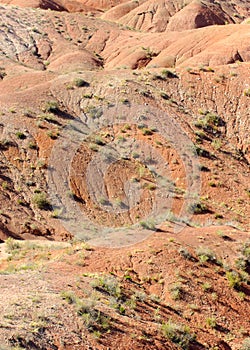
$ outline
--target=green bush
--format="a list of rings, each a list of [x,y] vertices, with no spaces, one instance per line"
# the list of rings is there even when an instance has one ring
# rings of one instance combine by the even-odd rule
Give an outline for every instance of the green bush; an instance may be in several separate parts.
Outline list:
[[[94,332],[98,330],[104,331],[108,331],[110,327],[110,321],[108,317],[102,312],[96,309],[93,309],[93,308],[88,312],[87,312],[80,314],[86,327],[89,331]]]
[[[94,139],[94,142],[96,145],[103,146],[107,143],[101,138],[101,137],[97,135]]]
[[[59,111],[59,106],[57,101],[48,101],[45,105],[44,111],[45,110],[47,112],[54,113],[58,113]]]
[[[218,127],[223,125],[224,123],[222,119],[217,115],[208,111],[202,112],[203,116],[198,119],[194,124],[197,127],[202,129],[207,132],[212,132],[217,131],[217,129]]]
[[[10,237],[5,241],[7,253],[8,252],[10,252],[17,249],[20,249],[20,244],[19,242],[14,240],[14,239]]]
[[[21,139],[23,139],[21,140],[26,139],[26,135],[22,132],[21,131],[17,131],[16,134],[17,138]]]
[[[162,326],[162,332],[165,337],[169,339],[173,342],[177,344],[183,349],[189,349],[192,342],[194,342],[196,338],[196,334],[191,334],[189,328],[185,325],[175,324],[170,319],[167,323],[163,323]]]
[[[86,112],[90,115],[91,118],[96,119],[100,118],[102,116],[103,112],[102,108],[100,107],[98,107],[91,105],[86,108]]]
[[[89,83],[83,79],[81,78],[76,78],[74,81],[74,85],[77,87],[88,87],[89,85]]]
[[[170,99],[170,96],[166,93],[163,91],[162,92],[161,90],[160,95],[163,99],[168,100]]]
[[[102,312],[96,308],[96,301],[91,299],[81,299],[77,297],[73,291],[62,291],[60,296],[70,304],[74,304],[76,311],[77,315],[81,317],[85,326],[89,331],[93,332],[97,330],[105,331],[109,329],[110,325],[109,318]]]
[[[244,91],[244,96],[250,97],[250,88],[245,90]]]
[[[155,222],[153,220],[150,220],[146,221],[142,221],[140,222],[140,226],[144,228],[144,229],[151,230],[156,230]]]
[[[182,246],[179,250],[180,255],[184,258],[188,260],[192,260],[193,258],[189,251],[183,247]]]
[[[41,192],[42,193],[36,193],[33,197],[33,202],[39,209],[46,210],[50,209],[51,205],[45,193]]]
[[[205,203],[203,203],[199,201],[199,202],[192,203],[189,207],[189,212],[193,213],[194,214],[203,214],[208,212],[208,208]]]
[[[153,131],[152,130],[147,128],[143,128],[142,130],[142,134],[145,136],[149,136],[153,134]]]
[[[210,327],[214,329],[215,329],[217,325],[216,318],[214,317],[209,317],[207,318],[206,319],[206,324]]]
[[[2,79],[7,75],[5,71],[5,67],[0,67],[0,79]]]
[[[78,299],[75,294],[71,291],[62,291],[61,294],[62,299],[66,300],[69,304],[74,304],[76,303]]]
[[[208,261],[209,262],[215,263],[218,264],[218,261],[216,256],[214,252],[210,249],[206,247],[201,246],[196,249],[196,253],[199,259],[199,261],[203,263]]]
[[[249,268],[250,264],[250,242],[248,239],[242,246],[240,250],[241,255],[239,257],[236,261],[236,266],[237,268],[245,271]]]
[[[228,280],[229,286],[237,290],[240,290],[241,285],[242,281],[242,279],[239,273],[235,271],[227,271],[226,274],[226,276]]]
[[[9,148],[11,146],[12,142],[8,140],[4,139],[2,140],[0,140],[0,150],[5,150]]]
[[[110,276],[100,276],[100,277],[93,280],[91,284],[92,287],[100,290],[104,291],[110,295],[115,297],[118,298],[121,296],[121,289],[119,284],[114,277]]]
[[[178,77],[175,73],[170,70],[166,69],[164,69],[161,71],[161,75],[165,78],[176,78]]]
[[[184,291],[181,283],[175,283],[171,285],[169,289],[171,296],[173,300],[180,300],[182,297],[184,293]]]

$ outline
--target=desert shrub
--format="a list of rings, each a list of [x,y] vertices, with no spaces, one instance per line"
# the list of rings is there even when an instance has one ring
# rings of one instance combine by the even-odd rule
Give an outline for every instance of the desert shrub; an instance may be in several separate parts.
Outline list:
[[[209,139],[205,133],[203,132],[205,131],[200,130],[196,130],[195,133],[197,137],[198,142],[199,141],[204,140],[209,140]]]
[[[161,90],[160,95],[163,99],[168,100],[170,99],[170,96],[166,93],[163,91],[162,92]]]
[[[91,313],[92,309],[93,311],[96,305],[96,302],[94,300],[90,299],[77,299],[77,314],[81,316],[84,314],[89,313]]]
[[[88,87],[90,84],[88,82],[81,78],[76,78],[74,81],[74,85],[77,87]]]
[[[5,150],[9,148],[12,144],[12,142],[8,140],[4,139],[3,139],[1,140],[0,141],[0,150]]]
[[[210,262],[218,264],[218,261],[214,252],[210,249],[206,247],[201,246],[196,249],[196,253],[198,257],[200,262],[202,263],[206,262]]]
[[[146,188],[151,191],[157,190],[155,189],[157,188],[156,184],[152,183],[150,183],[146,185]]]
[[[86,98],[90,99],[94,96],[92,95],[94,94],[87,93],[83,94],[83,97]]]
[[[114,199],[114,202],[113,202],[116,207],[124,207],[125,205],[119,197],[118,197]]]
[[[57,101],[48,101],[45,105],[44,110],[47,112],[54,113],[58,113],[59,111],[59,106]]]
[[[240,257],[236,260],[236,265],[239,269],[246,270],[250,265],[250,241],[246,241],[241,248],[240,253],[241,253]]]
[[[182,297],[184,293],[184,291],[181,283],[175,283],[171,285],[169,289],[170,293],[171,296],[173,300],[180,300]]]
[[[142,134],[145,136],[148,136],[153,134],[153,131],[151,129],[147,128],[143,128],[142,130]]]
[[[190,204],[189,209],[188,207],[190,213],[197,214],[203,214],[208,212],[208,208],[206,204],[200,201],[198,202],[197,202]]]
[[[122,104],[129,105],[130,103],[130,101],[126,98],[121,98],[120,101]]]
[[[234,288],[232,289],[240,290],[242,281],[242,279],[239,273],[235,271],[227,271],[226,274],[227,279],[230,287]]]
[[[102,108],[100,107],[98,107],[91,105],[86,108],[86,112],[90,115],[91,118],[96,119],[100,118],[102,116],[103,112]]]
[[[114,277],[110,276],[100,276],[92,281],[91,286],[96,289],[103,291],[114,297],[119,298],[121,294],[121,289],[119,284]]]
[[[42,122],[42,120],[48,121],[47,122],[56,124],[57,122],[55,115],[52,113],[44,113],[40,115],[39,114],[39,118]]]
[[[161,71],[161,75],[164,77],[169,78],[176,78],[178,77],[175,73],[170,70],[166,69],[164,69]]]
[[[250,88],[245,90],[244,91],[244,96],[250,97]]]
[[[110,322],[108,317],[102,312],[96,309],[92,308],[89,312],[85,312],[80,315],[82,318],[85,326],[89,331],[93,332],[97,330],[101,330],[104,331],[108,330],[110,326]]]
[[[7,75],[5,71],[5,68],[4,67],[0,67],[0,79],[2,79]]]
[[[199,167],[200,171],[205,172],[210,172],[209,168],[204,165],[201,164]]]
[[[152,220],[148,220],[146,221],[141,221],[140,224],[141,227],[148,230],[154,230],[156,229],[155,222]]]
[[[178,77],[175,73],[170,70],[167,69],[163,69],[161,72],[161,74],[155,74],[152,76],[152,80],[166,80],[168,78],[178,78]]]
[[[110,324],[108,317],[105,316],[103,312],[102,312],[96,308],[96,301],[92,299],[81,299],[77,297],[73,291],[62,291],[60,296],[70,304],[74,304],[76,311],[77,315],[81,317],[85,326],[88,330],[92,332],[96,330],[97,329],[99,329],[103,331],[108,329]]]
[[[33,202],[39,209],[46,210],[50,209],[51,205],[45,193],[41,192],[42,193],[36,193],[33,197]]]
[[[150,97],[151,96],[151,92],[148,90],[140,90],[139,93],[140,95],[146,97]]]
[[[62,208],[56,208],[56,210],[55,208],[51,214],[51,217],[56,218],[60,218],[61,214],[62,216],[63,210]]]
[[[14,240],[13,238],[9,237],[5,242],[7,250],[7,252],[10,252],[17,249],[20,249],[20,244],[19,242]]]
[[[3,181],[1,185],[4,190],[8,190],[9,189],[9,185],[7,181]]]
[[[197,127],[202,129],[207,132],[214,132],[218,130],[216,129],[220,126],[224,125],[224,123],[222,119],[217,115],[211,112],[207,111],[205,111],[204,113],[203,111],[203,116],[196,121],[194,125]]]
[[[217,325],[216,318],[214,317],[210,317],[206,318],[206,324],[210,327],[214,329],[214,327],[215,329]]]
[[[134,294],[134,299],[137,300],[141,301],[145,301],[146,297],[147,296],[145,292],[140,291],[136,290]]]
[[[162,332],[165,337],[169,339],[173,342],[177,344],[183,349],[189,349],[192,342],[194,342],[196,338],[196,334],[191,334],[189,329],[186,325],[176,324],[170,320],[166,323],[162,323]]]
[[[23,132],[19,131],[17,131],[16,134],[17,138],[22,139],[22,140],[26,138],[26,136]]]
[[[195,156],[197,155],[201,157],[208,158],[212,158],[212,154],[208,151],[196,145],[194,145],[193,150],[193,152]]]
[[[219,150],[222,146],[222,141],[219,139],[214,139],[211,144],[211,146],[217,150]]]
[[[212,289],[212,287],[210,283],[208,282],[206,282],[202,284],[202,288],[204,291],[205,292],[210,292]]]
[[[94,142],[96,145],[103,146],[106,144],[104,140],[99,136],[97,136],[94,138]]]
[[[49,130],[47,133],[48,137],[49,137],[53,140],[57,139],[59,135],[59,131],[57,130]]]
[[[245,271],[247,268],[246,259],[245,261],[244,257],[239,257],[237,260],[236,258],[235,265],[238,269],[243,270]]]
[[[192,260],[193,257],[192,256],[189,252],[188,250],[183,247],[182,246],[179,250],[180,255],[186,259],[188,260]]]
[[[241,252],[244,257],[249,260],[250,258],[250,241],[248,241],[244,243],[241,249]]]
[[[38,145],[37,147],[36,143],[32,142],[29,142],[28,146],[29,148],[34,150],[38,149]]]
[[[75,304],[77,301],[78,300],[75,294],[71,291],[62,291],[61,294],[62,299],[66,300],[69,304]]]

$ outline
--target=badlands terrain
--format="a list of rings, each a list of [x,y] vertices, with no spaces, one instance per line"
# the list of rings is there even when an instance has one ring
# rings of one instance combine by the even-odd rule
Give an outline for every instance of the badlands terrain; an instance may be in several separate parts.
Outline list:
[[[0,313],[0,349],[84,350],[89,349],[176,349],[250,350],[250,220],[250,5],[248,0],[175,0],[96,1],[87,0],[0,0]]]

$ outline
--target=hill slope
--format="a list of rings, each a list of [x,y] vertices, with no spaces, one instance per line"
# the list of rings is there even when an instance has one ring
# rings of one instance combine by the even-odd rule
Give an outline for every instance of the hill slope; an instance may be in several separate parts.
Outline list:
[[[7,348],[42,349],[179,349],[245,349],[243,344],[249,342],[250,332],[248,315],[249,301],[249,232],[250,194],[249,103],[250,99],[249,6],[247,1],[221,2],[203,1],[176,2],[154,1],[122,2],[62,1],[1,1],[0,60],[0,236],[0,248],[1,294],[0,344]]]

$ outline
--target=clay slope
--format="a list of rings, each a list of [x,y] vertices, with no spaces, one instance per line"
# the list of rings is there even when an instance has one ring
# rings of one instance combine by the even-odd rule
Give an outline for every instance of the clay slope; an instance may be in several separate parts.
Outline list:
[[[117,37],[117,35],[113,36],[110,41],[106,40],[106,45],[103,54],[106,60],[106,68],[117,67],[127,67],[132,69],[144,66],[153,67],[190,67],[199,65],[212,66],[224,65],[238,61],[245,62],[249,62],[249,51],[248,47],[250,28],[248,25],[241,25],[230,25],[221,27],[215,26],[192,31],[176,32],[167,32],[163,34],[132,34],[128,37],[122,34]],[[140,38],[140,44],[138,44],[138,38]]]
[[[208,200],[209,211],[200,217],[200,221],[223,219],[225,223],[233,218],[246,226],[249,211],[248,194],[249,188],[247,180],[249,155],[249,117],[248,102],[249,53],[248,49],[249,24],[215,26],[179,33],[140,33],[122,29],[113,24],[75,14],[17,9],[1,7],[2,26],[1,39],[1,104],[2,206],[2,239],[11,236],[20,238],[41,237],[66,239],[69,234],[58,219],[60,207],[54,210],[49,206],[41,209],[35,204],[36,192],[47,193],[47,168],[51,151],[69,120],[77,120],[85,111],[90,118],[93,110],[111,102],[148,104],[159,108],[178,119],[192,138],[201,144],[196,146],[201,155],[201,162],[206,164],[206,168],[215,170],[202,173],[203,183],[202,195]],[[88,194],[76,184],[77,180],[72,178],[72,189],[77,197],[88,203]],[[222,119],[218,125],[204,127],[200,120],[209,118],[210,113]],[[85,213],[92,218],[99,215],[102,208],[93,203]],[[131,127],[127,138],[144,138],[144,134],[136,132]],[[183,202],[183,195],[176,199],[174,207],[177,213]],[[172,169],[181,181],[183,169],[181,165]],[[139,220],[150,208],[142,205],[138,210]],[[163,67],[176,67],[176,73],[161,72]],[[109,186],[122,187],[111,177],[107,179]],[[57,108],[50,112],[49,101],[56,102]],[[164,154],[164,147],[159,153],[175,162],[174,156]],[[119,144],[122,130],[118,129],[115,139]],[[78,87],[77,79],[87,80],[85,85]],[[221,199],[225,195],[229,204],[223,206]],[[161,142],[157,133],[151,142]],[[130,72],[128,68],[141,68],[147,69]],[[226,170],[228,185],[223,185]],[[92,147],[93,140],[89,139],[87,148]],[[120,201],[126,193],[119,193]],[[113,221],[104,216],[104,222]],[[145,198],[152,198],[150,191]],[[93,149],[85,153],[93,155]],[[110,144],[108,136],[104,143]],[[124,168],[122,163],[118,171]]]
[[[62,3],[49,0],[29,0],[24,2],[21,0],[4,0],[0,2],[3,3],[1,4],[14,6],[27,7],[38,8],[40,7],[45,9],[49,9],[57,11],[64,11],[67,9],[60,4]]]
[[[250,145],[249,86],[250,64],[249,47],[250,25],[246,19],[249,10],[247,1],[193,2],[134,2],[87,1],[77,2],[48,2],[18,4],[53,9],[57,11],[6,6],[0,6],[0,284],[0,346],[4,349],[78,350],[133,349],[246,350],[249,345],[249,281]],[[68,12],[75,11],[105,12],[103,18]],[[128,24],[146,32],[126,28]],[[222,25],[223,20],[234,24]],[[137,10],[143,20],[138,21]]]
[[[149,0],[150,1],[138,2],[129,2],[118,6],[113,8],[105,13],[101,18],[109,20],[114,20],[120,23],[129,27],[140,31],[144,31],[161,32],[165,31],[168,23],[169,19],[177,13],[181,9],[182,3],[177,1],[178,2],[167,2],[163,0],[159,1],[155,1]]]
[[[36,8],[49,9],[57,11],[81,12],[87,12],[98,13],[108,9],[113,6],[115,6],[122,1],[102,1],[76,0],[30,0],[26,1],[20,0],[1,0],[0,3],[7,5]]]
[[[161,32],[168,30],[175,30],[180,31],[214,25],[221,25],[231,23],[240,23],[249,16],[249,3],[245,0],[235,0],[229,3],[226,1],[222,1],[215,3],[211,0],[202,1],[198,0],[190,0],[184,3],[182,0],[176,1],[157,1],[153,0],[133,1],[103,1],[81,0],[31,0],[27,1],[19,0],[1,0],[0,3],[5,4],[24,7],[29,7],[55,10],[58,11],[81,12],[98,15],[104,12],[102,18],[110,21],[114,21],[140,31]]]
[[[239,23],[245,18],[249,16],[249,4],[246,2],[229,2],[223,1],[215,3],[212,1],[198,1],[196,0],[185,2],[185,4],[181,1],[159,1],[149,0],[142,3],[138,2],[129,2],[116,6],[105,13],[102,17],[103,19],[112,20],[140,31],[161,32],[168,30],[180,31],[212,25],[221,25],[231,23]]]
[[[57,16],[53,13],[44,17],[43,23],[39,24],[39,28],[36,28],[38,17],[35,12],[31,12],[32,33],[29,28],[27,18],[30,14],[28,10],[10,10],[14,14],[21,14],[22,28],[18,27],[15,19],[12,14],[7,18],[9,10],[1,8],[4,29],[1,33],[2,41],[6,40],[10,42],[10,45],[3,46],[2,51],[4,55],[17,56],[18,60],[39,69],[46,69],[44,63],[49,57],[50,63],[50,70],[67,69],[63,65],[68,65],[71,70],[75,69],[73,62],[80,68],[81,66],[89,69],[101,66],[108,69],[126,67],[134,69],[144,67],[184,67],[202,65],[209,66],[215,66],[233,63],[237,61],[242,62],[249,62],[249,52],[248,47],[250,26],[246,23],[240,25],[212,26],[191,31],[158,33],[153,34],[132,32],[127,30],[120,30],[117,26],[98,20],[93,20],[76,15],[76,20],[69,15]],[[14,32],[8,31],[7,27],[17,31],[22,40],[20,41]],[[42,34],[48,31],[47,36]],[[64,59],[65,64],[61,65]],[[96,55],[101,55],[99,59]],[[67,55],[71,57],[66,59]]]
[[[2,348],[14,348],[58,350],[107,349],[163,349],[175,350],[179,349],[202,350],[215,348],[221,350],[244,349],[249,341],[249,289],[247,273],[236,267],[235,260],[243,262],[245,257],[239,251],[243,252],[247,235],[229,227],[214,227],[216,228],[187,229],[177,237],[169,232],[157,233],[149,240],[129,248],[117,249],[107,249],[93,248],[81,242],[64,245],[55,243],[8,241],[5,247],[5,258],[0,261],[0,279],[1,283],[0,308],[0,340]]]

